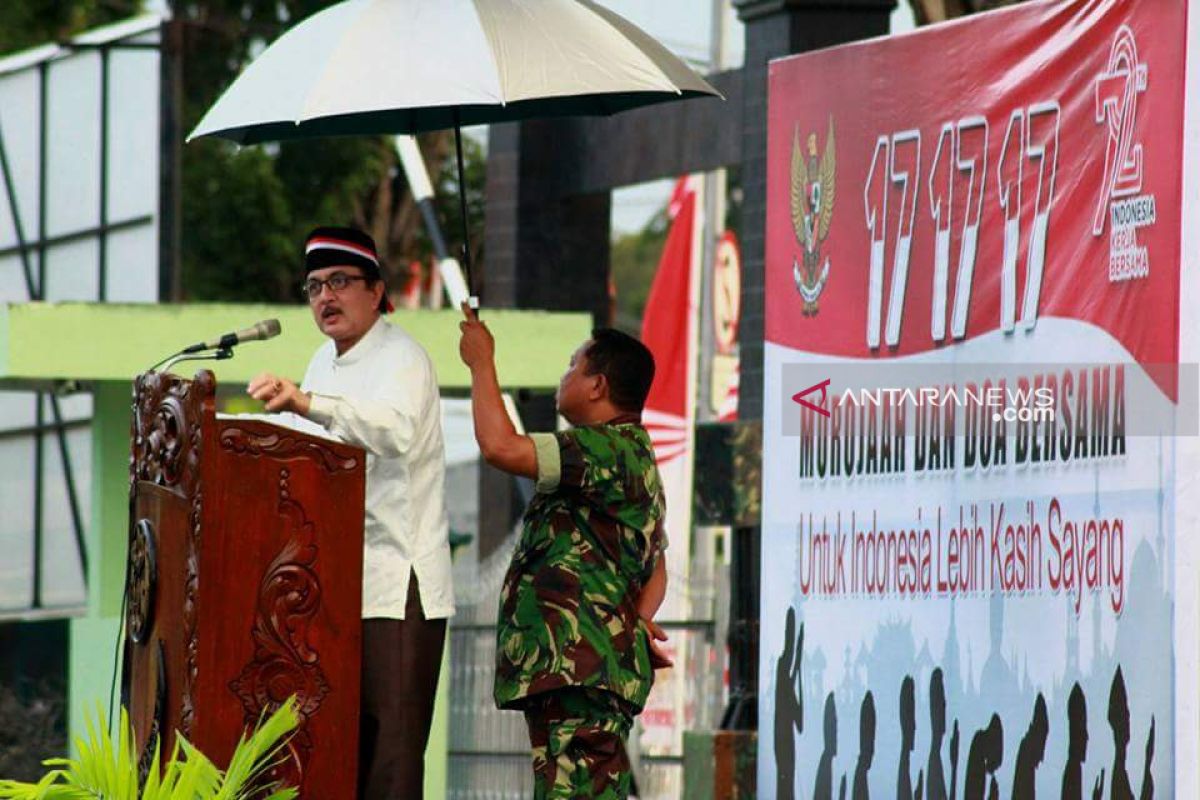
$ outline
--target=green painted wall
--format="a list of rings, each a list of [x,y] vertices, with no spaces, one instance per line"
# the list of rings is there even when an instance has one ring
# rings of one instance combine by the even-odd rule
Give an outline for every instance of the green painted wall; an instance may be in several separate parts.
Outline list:
[[[124,577],[126,532],[128,527],[129,422],[131,395],[130,385],[107,382],[98,384],[94,392],[94,414],[92,426],[92,510],[86,535],[89,563],[88,617],[71,621],[69,665],[70,686],[69,695],[71,740],[84,732],[84,712],[94,715],[97,702],[107,711],[113,672],[114,647],[118,634],[118,621]]]
[[[283,331],[276,339],[239,346],[233,359],[221,362],[185,362],[173,370],[188,377],[200,368],[213,369],[219,383],[244,383],[260,371],[269,370],[300,379],[315,348],[324,340],[306,307],[220,304],[154,305],[149,304],[27,303],[0,305],[0,382],[12,385],[69,379],[126,382],[163,358],[195,342],[207,340],[267,318],[279,318]],[[590,333],[589,314],[483,309],[482,316],[497,339],[497,366],[501,380],[509,387],[555,388],[572,352]],[[443,391],[460,392],[469,389],[469,374],[458,355],[460,311],[398,311],[387,318],[407,331],[426,348],[434,362]]]

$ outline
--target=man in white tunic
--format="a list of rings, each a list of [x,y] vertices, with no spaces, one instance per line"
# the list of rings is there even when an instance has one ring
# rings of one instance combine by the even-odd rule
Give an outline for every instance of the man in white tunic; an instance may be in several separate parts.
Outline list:
[[[454,614],[447,518],[444,505],[444,455],[438,386],[433,364],[424,349],[404,331],[382,319],[390,309],[373,239],[356,229],[327,227],[314,230],[305,241],[305,291],[317,325],[329,339],[313,356],[301,385],[269,373],[256,376],[247,392],[265,403],[268,411],[290,413],[296,426],[361,447],[367,450],[363,596],[362,711],[360,739],[359,796],[363,800],[422,797],[424,751],[428,739],[448,617]]]

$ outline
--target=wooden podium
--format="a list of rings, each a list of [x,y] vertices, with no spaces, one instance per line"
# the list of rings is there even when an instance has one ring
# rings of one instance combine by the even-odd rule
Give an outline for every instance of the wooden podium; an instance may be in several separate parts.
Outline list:
[[[355,794],[359,709],[365,456],[363,450],[257,420],[215,417],[215,376],[205,369],[191,382],[169,374],[146,373],[135,380],[132,431],[125,693],[146,772],[155,736],[161,734],[164,757],[170,754],[177,730],[223,768],[244,729],[291,695],[298,695],[301,723],[276,774],[298,787],[305,798],[350,798]]]

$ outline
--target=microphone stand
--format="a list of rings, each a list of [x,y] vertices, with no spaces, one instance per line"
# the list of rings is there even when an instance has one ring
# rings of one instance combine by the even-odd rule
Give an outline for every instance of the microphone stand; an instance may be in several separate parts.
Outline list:
[[[189,353],[182,351],[172,355],[152,366],[148,371],[168,371],[175,365],[186,361],[221,360],[226,360],[233,357],[232,347],[224,347],[209,351],[204,351],[197,353]]]

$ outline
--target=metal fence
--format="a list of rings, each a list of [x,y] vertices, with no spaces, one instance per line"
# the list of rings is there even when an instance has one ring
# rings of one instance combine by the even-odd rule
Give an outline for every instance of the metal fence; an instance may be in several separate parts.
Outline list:
[[[532,785],[528,740],[522,715],[516,712],[497,710],[492,697],[497,607],[501,584],[518,535],[515,531],[505,543],[480,562],[470,581],[458,581],[456,592],[457,612],[450,625],[450,669],[451,673],[448,800],[515,800],[532,796]]]
[[[147,15],[84,33],[60,44],[52,44],[0,58],[0,303],[40,301],[153,302],[159,298],[160,136],[160,17]],[[0,391],[0,608],[0,619],[36,619],[75,616],[85,611],[88,567],[85,533],[90,525],[92,399],[71,380],[54,386],[38,385],[35,391]],[[54,347],[51,341],[10,343],[10,347]]]

